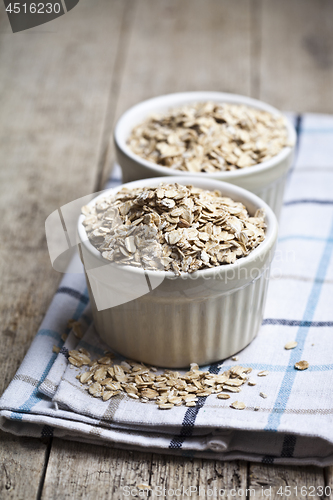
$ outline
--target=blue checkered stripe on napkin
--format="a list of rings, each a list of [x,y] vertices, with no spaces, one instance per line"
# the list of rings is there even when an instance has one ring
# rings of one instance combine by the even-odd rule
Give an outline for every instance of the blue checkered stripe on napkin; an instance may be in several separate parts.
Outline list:
[[[333,434],[328,427],[332,424],[333,402],[331,387],[333,363],[333,324],[332,305],[333,265],[332,259],[333,245],[333,199],[332,195],[333,181],[333,118],[320,115],[299,115],[295,117],[298,140],[295,164],[292,169],[286,194],[282,216],[279,243],[273,266],[267,306],[260,339],[244,350],[239,362],[256,370],[268,370],[270,375],[261,386],[264,393],[270,394],[269,403],[263,406],[258,398],[254,401],[265,418],[259,418],[259,426],[252,426],[253,430],[275,432],[285,430],[279,458],[269,453],[262,457],[263,463],[271,463],[280,458],[293,458],[299,440],[297,435],[302,433],[328,439],[332,442]],[[198,416],[204,406],[209,411],[209,398],[200,398],[198,406],[190,409],[185,414],[181,432],[172,439],[170,448],[179,449],[200,422]],[[301,374],[293,366],[302,359],[310,360],[310,368]],[[297,340],[297,349],[285,352],[280,348],[289,340]],[[320,426],[325,424],[318,416],[325,415],[327,426],[323,432],[312,426],[316,420]],[[247,415],[243,414],[238,429],[246,428]],[[216,365],[211,365],[210,370],[215,373]],[[324,452],[329,453],[329,446]]]

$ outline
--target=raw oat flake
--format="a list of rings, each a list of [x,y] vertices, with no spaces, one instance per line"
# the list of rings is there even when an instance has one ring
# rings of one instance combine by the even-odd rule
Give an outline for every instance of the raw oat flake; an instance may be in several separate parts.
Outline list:
[[[168,184],[161,183],[158,187],[149,187],[130,189],[124,188],[108,197],[98,200],[94,206],[83,206],[82,213],[86,216],[83,223],[90,242],[97,248],[106,260],[124,265],[129,265],[146,269],[172,271],[177,275],[183,272],[191,273],[195,271],[233,263],[238,259],[246,256],[265,239],[265,212],[259,208],[252,217],[243,204],[224,196],[218,191],[209,191],[189,185],[185,186],[176,183]]]
[[[225,400],[231,397],[224,391],[233,392],[240,392],[242,387],[248,380],[248,375],[253,369],[249,367],[235,366],[221,374],[213,374],[208,371],[201,371],[197,363],[191,363],[189,372],[183,373],[167,369],[158,373],[157,368],[130,360],[122,361],[118,364],[113,361],[114,355],[110,352],[106,352],[102,358],[92,360],[88,351],[84,347],[69,352],[69,363],[78,368],[86,366],[89,368],[76,376],[91,396],[107,401],[111,398],[120,395],[125,395],[142,403],[155,402],[161,410],[171,409],[176,406],[184,405],[188,407],[196,407],[199,397],[207,397],[215,393],[218,399]],[[235,402],[231,404],[231,408],[242,409],[246,407],[241,403]]]
[[[205,102],[200,102],[182,106],[164,113],[151,115],[145,121],[134,128],[127,142],[131,150],[136,154],[146,160],[162,166],[181,171],[214,173],[224,171],[231,171],[253,166],[268,160],[278,154],[284,147],[294,145],[289,141],[285,118],[280,114],[275,115],[266,111],[244,105],[223,103]]]

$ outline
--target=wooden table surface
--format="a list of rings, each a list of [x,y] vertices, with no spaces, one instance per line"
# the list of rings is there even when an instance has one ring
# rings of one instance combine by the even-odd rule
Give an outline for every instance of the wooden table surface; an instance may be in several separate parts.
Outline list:
[[[17,370],[39,326],[62,276],[51,268],[44,231],[45,218],[63,204],[101,188],[111,169],[114,157],[112,132],[116,118],[129,106],[149,97],[170,92],[190,90],[213,90],[239,93],[259,98],[285,110],[333,113],[333,2],[329,0],[83,0],[65,16],[35,29],[13,35],[2,6],[0,29],[1,119],[0,207],[3,214],[1,226],[0,294],[1,366],[0,392],[5,389]],[[282,498],[277,494],[279,486],[333,486],[333,468],[267,466],[239,461],[221,463],[213,460],[177,458],[148,453],[127,452],[57,439],[40,440],[0,433],[0,499],[126,499],[122,486],[144,483],[169,488],[192,485],[225,488],[229,491],[223,498],[234,498],[232,488],[255,488],[259,499],[262,485],[273,485],[272,498]]]

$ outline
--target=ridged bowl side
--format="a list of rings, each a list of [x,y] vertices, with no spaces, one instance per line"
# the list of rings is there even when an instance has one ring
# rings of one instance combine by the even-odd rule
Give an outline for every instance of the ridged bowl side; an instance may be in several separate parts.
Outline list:
[[[268,282],[267,272],[241,289],[228,294],[217,294],[205,299],[193,299],[179,297],[177,301],[155,296],[154,291],[140,298],[113,308],[97,311],[91,291],[89,288],[95,325],[100,336],[111,348],[128,358],[159,366],[174,368],[187,367],[192,361],[204,365],[230,357],[248,345],[258,333],[262,320]]]
[[[279,220],[281,210],[283,201],[285,185],[286,183],[287,175],[284,175],[277,181],[260,190],[254,193],[258,196],[270,206],[274,212],[278,220]]]

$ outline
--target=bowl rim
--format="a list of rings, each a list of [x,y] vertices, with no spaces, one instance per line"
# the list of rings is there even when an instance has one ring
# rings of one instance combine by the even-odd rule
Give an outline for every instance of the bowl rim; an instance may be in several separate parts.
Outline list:
[[[128,122],[133,122],[133,118],[147,109],[146,117],[154,111],[151,108],[155,103],[157,107],[167,109],[191,102],[202,102],[211,100],[219,102],[225,102],[239,104],[243,104],[272,113],[274,115],[283,116],[286,120],[286,126],[288,133],[288,138],[294,145],[296,142],[296,132],[294,127],[284,114],[276,108],[260,100],[237,94],[212,91],[194,91],[192,92],[183,92],[166,94],[148,99],[140,102],[131,107],[121,115],[116,124],[114,132],[114,140],[117,147],[128,157],[133,161],[142,165],[151,170],[164,175],[196,177],[217,178],[228,181],[229,177],[235,179],[261,173],[274,167],[285,160],[293,150],[294,146],[286,146],[276,155],[270,159],[252,166],[232,171],[218,171],[214,173],[198,172],[193,172],[174,170],[168,167],[159,165],[144,159],[132,152],[126,142],[128,135],[124,133],[123,129]],[[138,123],[144,119],[142,117]]]
[[[253,193],[238,186],[229,183],[214,179],[204,179],[196,177],[192,177],[193,185],[205,189],[219,189],[224,195],[232,198],[233,195],[241,199],[242,203],[247,207],[247,202],[257,205],[258,208],[264,208],[267,227],[265,238],[259,245],[246,256],[236,260],[234,264],[225,264],[206,269],[195,271],[196,276],[208,279],[218,272],[224,274],[231,270],[233,272],[258,260],[262,256],[262,263],[260,267],[262,268],[264,264],[264,257],[273,247],[277,239],[278,227],[277,219],[273,211],[266,203]],[[107,189],[100,193],[86,205],[90,206],[94,205],[98,199],[104,198],[110,194],[116,193],[124,187],[128,188],[157,186],[161,183],[170,183],[189,184],[192,178],[181,178],[174,176],[168,176],[164,177],[148,178],[119,185],[119,186]],[[77,230],[79,241],[102,265],[110,264],[111,262],[104,258],[100,252],[90,243],[85,229],[82,223],[86,215],[80,214],[77,224]],[[122,270],[139,275],[148,275],[149,277],[174,279],[189,276],[189,273],[181,272],[180,276],[176,276],[172,271],[154,270],[149,270],[133,267],[129,265],[118,265]],[[205,186],[205,184],[214,184],[214,188]],[[226,191],[225,195],[222,191]]]

